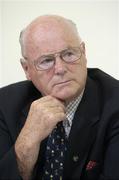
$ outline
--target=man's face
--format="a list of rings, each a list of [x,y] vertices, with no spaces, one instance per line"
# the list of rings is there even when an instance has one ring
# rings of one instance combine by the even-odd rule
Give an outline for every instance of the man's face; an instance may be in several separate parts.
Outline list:
[[[85,48],[83,43],[80,45],[80,41],[76,35],[71,31],[63,31],[62,28],[49,26],[51,27],[48,30],[47,27],[43,28],[37,26],[36,30],[31,31],[31,35],[27,41],[26,52],[28,58],[27,63],[23,66],[27,77],[27,79],[31,80],[33,83],[37,88],[43,95],[50,95],[64,101],[68,102],[70,101],[81,93],[85,86],[86,78],[87,74],[86,61],[85,52]],[[54,66],[50,69],[46,70],[37,70],[32,62],[39,58],[41,56],[56,53],[65,49],[69,47],[78,47],[80,46],[81,52],[82,53],[81,57],[78,61],[69,64],[65,62],[58,56],[56,57],[56,61]]]

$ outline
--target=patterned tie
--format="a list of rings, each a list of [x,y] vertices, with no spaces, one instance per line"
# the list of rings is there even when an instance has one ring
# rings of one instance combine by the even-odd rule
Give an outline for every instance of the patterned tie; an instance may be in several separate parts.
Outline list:
[[[46,180],[62,180],[63,174],[64,159],[66,150],[67,150],[66,146],[66,142],[65,131],[62,122],[59,122],[56,127],[52,132],[49,137],[47,144],[46,155],[46,162],[44,168],[44,172],[43,179]]]

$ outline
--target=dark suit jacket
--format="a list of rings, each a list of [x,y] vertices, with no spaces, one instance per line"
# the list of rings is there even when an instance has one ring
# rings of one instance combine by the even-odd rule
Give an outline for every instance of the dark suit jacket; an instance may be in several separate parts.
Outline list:
[[[66,155],[64,173],[64,179],[89,180],[119,180],[119,82],[105,73],[97,69],[88,69],[88,76],[85,91],[82,99],[73,119],[73,123],[69,137],[68,150]],[[13,180],[17,180],[21,179],[19,173],[17,166],[16,158],[14,148],[14,144],[19,133],[25,122],[32,101],[41,97],[41,94],[36,89],[31,82],[27,81],[22,82],[7,86],[8,87],[1,88],[0,93],[0,179]],[[42,173],[42,169],[45,159],[45,152],[46,140],[44,140],[41,145],[41,149],[40,151],[38,160],[34,169],[33,175],[34,179],[39,179]]]

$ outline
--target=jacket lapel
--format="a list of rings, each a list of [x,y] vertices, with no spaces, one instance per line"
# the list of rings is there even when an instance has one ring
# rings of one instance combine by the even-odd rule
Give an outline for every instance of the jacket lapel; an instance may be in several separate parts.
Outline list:
[[[92,80],[88,78],[87,81],[84,94],[81,101],[80,105],[79,105],[74,117],[72,126],[68,141],[68,150],[66,155],[65,164],[64,175],[66,179],[70,179],[72,177],[75,179],[80,178],[83,166],[84,166],[86,160],[90,149],[95,139],[98,121],[99,119],[99,93],[97,84],[95,84]],[[78,169],[77,173],[76,170],[76,169]]]

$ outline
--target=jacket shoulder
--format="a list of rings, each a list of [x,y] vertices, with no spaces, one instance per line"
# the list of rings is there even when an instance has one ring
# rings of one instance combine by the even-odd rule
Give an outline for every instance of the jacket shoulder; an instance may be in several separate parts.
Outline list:
[[[114,78],[108,74],[104,72],[99,69],[91,68],[93,69],[88,69],[88,77],[94,82],[95,82],[98,89],[100,99],[101,103],[101,105],[102,107],[106,105],[107,108],[109,109],[113,107],[113,109],[117,110],[119,113],[119,80],[118,80]],[[108,112],[110,112],[109,110]]]
[[[28,90],[29,89],[33,87],[32,83],[31,82],[26,80],[27,81],[23,81],[11,84],[4,87],[0,88],[0,98],[2,98],[4,96],[13,96],[11,95],[15,96],[17,94],[21,95],[18,93],[21,92],[21,93]]]
[[[97,68],[88,68],[88,76],[92,79],[98,82],[102,88],[107,89],[107,88],[115,90],[117,89],[115,88],[119,89],[119,80],[116,79],[103,71]]]
[[[12,84],[9,85],[1,88],[0,91],[0,104],[9,106],[10,105],[14,103],[15,104],[24,103],[28,101],[30,101],[28,100],[34,98],[41,92],[38,92],[38,91],[32,83],[33,82],[29,81],[25,80],[27,81],[23,81]]]

